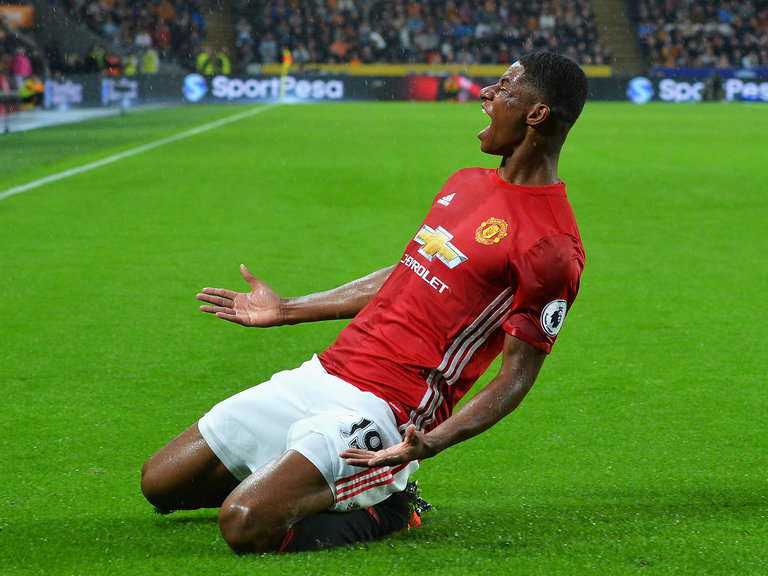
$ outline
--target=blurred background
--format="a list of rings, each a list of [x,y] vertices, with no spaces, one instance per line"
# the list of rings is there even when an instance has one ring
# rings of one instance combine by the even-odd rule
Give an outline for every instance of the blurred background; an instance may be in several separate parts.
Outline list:
[[[158,103],[232,101],[236,102],[351,100],[463,100],[477,97],[478,87],[496,77],[525,51],[544,50],[560,52],[581,64],[591,79],[592,99],[633,101],[768,100],[768,1],[690,0],[441,1],[431,0],[168,0],[129,2],[122,0],[35,0],[26,2],[0,2],[0,93],[7,112],[23,110],[67,110],[101,107],[121,108]]]

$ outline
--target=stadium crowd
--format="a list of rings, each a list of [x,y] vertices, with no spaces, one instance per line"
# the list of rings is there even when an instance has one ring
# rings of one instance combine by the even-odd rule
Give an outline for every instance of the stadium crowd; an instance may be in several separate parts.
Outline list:
[[[42,76],[82,72],[154,73],[164,61],[189,69],[246,72],[261,65],[280,62],[284,49],[290,49],[294,63],[420,63],[505,64],[534,49],[556,50],[582,64],[610,64],[611,59],[599,38],[590,0],[439,0],[219,0],[219,6],[229,5],[233,18],[235,53],[232,58],[218,47],[206,46],[206,3],[200,0],[48,0],[91,28],[99,38],[84,55],[59,45],[41,46],[41,50],[23,42],[0,21],[0,75],[10,78],[22,77],[28,59],[31,73]],[[632,8],[639,46],[649,68],[768,68],[768,0],[640,0],[627,4]]]
[[[751,69],[768,67],[768,0],[737,1],[731,0],[639,0],[636,6],[637,34],[640,47],[651,68],[732,68]]]
[[[249,65],[279,62],[284,49],[291,49],[295,63],[344,63],[509,63],[528,50],[543,49],[558,51],[583,64],[605,64],[609,58],[599,40],[589,0],[486,0],[481,2],[424,0],[231,0],[236,42],[235,69],[243,72]],[[200,0],[171,0],[128,2],[124,0],[53,0],[99,35],[104,47],[118,46],[139,54],[152,49],[157,51],[161,60],[175,62],[194,69],[205,39],[205,7]],[[66,69],[87,68],[86,57],[79,59],[69,57]]]
[[[100,38],[101,42],[94,43],[88,53],[80,57],[71,55],[65,58],[52,58],[52,70],[57,70],[90,72],[105,67],[104,62],[110,55],[118,56],[137,71],[152,73],[157,71],[160,61],[173,62],[189,68],[194,67],[195,56],[200,52],[206,33],[206,8],[202,0],[142,0],[135,2],[124,0],[52,0],[77,20],[82,22]]]
[[[355,63],[511,63],[523,53],[535,49],[557,50],[582,64],[605,64],[609,58],[600,42],[592,13],[591,0],[534,1],[508,0],[487,0],[483,2],[423,0],[357,0],[305,1],[297,0],[257,1],[235,0],[232,4],[236,30],[237,59],[240,69],[254,63],[270,64],[280,60],[283,48],[291,49],[294,62]]]

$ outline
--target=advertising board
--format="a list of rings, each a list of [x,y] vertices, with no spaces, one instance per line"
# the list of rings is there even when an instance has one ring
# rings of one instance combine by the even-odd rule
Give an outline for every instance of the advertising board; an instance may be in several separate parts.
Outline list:
[[[768,102],[768,78],[740,78],[736,77],[726,78],[713,75],[705,79],[691,78],[658,78],[636,77],[629,80],[626,92],[628,99],[639,104],[655,101],[678,103],[695,102],[710,100],[761,102]]]
[[[145,104],[254,103],[281,102],[292,103],[315,103],[349,101],[447,100],[464,101],[478,100],[482,87],[497,82],[495,77],[472,78],[464,75],[374,76],[284,76],[265,75],[246,77],[219,76],[207,77],[195,73],[184,75],[143,75],[103,78],[96,75],[74,75],[69,78],[46,81],[44,106],[49,109],[64,109],[84,107],[128,107]],[[706,78],[634,77],[589,78],[590,101],[629,101],[641,104],[652,102],[687,103],[711,100],[750,102],[768,102],[768,78],[719,77],[712,75]]]

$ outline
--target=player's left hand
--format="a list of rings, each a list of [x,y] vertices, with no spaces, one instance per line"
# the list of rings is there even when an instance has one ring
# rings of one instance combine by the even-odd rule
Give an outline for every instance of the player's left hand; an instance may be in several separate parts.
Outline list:
[[[341,458],[346,459],[347,463],[354,466],[368,467],[391,466],[417,460],[422,460],[435,455],[436,451],[429,446],[429,441],[425,434],[416,430],[415,425],[411,425],[406,429],[404,438],[402,442],[383,450],[375,451],[349,448],[340,454]]]
[[[249,292],[241,293],[226,289],[206,287],[195,297],[206,304],[200,306],[200,310],[204,312],[214,314],[219,318],[248,327],[263,327],[278,326],[284,323],[282,308],[283,299],[270,287],[264,282],[253,276],[244,265],[240,265],[240,270],[243,277],[253,289]]]

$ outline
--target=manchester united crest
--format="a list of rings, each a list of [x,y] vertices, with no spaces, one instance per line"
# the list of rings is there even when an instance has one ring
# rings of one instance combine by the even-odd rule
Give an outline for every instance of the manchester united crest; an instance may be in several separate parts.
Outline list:
[[[507,236],[508,226],[505,220],[496,218],[489,218],[476,229],[475,238],[478,243],[485,245],[492,245]]]

